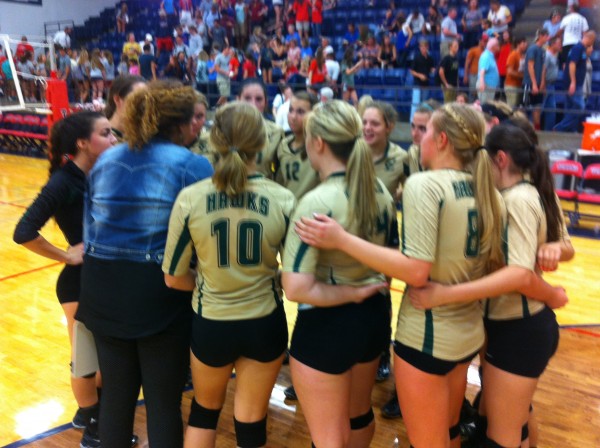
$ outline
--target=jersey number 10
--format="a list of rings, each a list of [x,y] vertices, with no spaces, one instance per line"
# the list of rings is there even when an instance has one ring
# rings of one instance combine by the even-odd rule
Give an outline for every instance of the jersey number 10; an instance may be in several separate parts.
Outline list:
[[[237,226],[237,248],[236,253],[237,263],[242,266],[254,266],[259,264],[262,258],[261,249],[261,245],[263,230],[261,222],[256,220],[240,220]],[[218,267],[223,268],[230,267],[230,256],[229,252],[230,240],[230,221],[228,217],[211,222],[211,235],[216,237]]]

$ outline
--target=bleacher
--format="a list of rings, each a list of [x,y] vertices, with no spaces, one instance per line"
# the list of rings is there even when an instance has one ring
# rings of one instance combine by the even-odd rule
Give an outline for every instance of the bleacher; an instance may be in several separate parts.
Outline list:
[[[347,30],[348,23],[367,26],[374,35],[382,22],[390,0],[373,0],[373,6],[366,6],[367,0],[338,0],[335,8],[324,11],[322,33],[330,38],[332,44],[336,51],[336,58],[339,62],[343,57],[342,36]],[[403,68],[383,69],[374,68],[366,70],[362,70],[355,75],[355,79],[359,96],[365,94],[393,103],[404,119],[410,108],[412,79],[409,69]],[[116,7],[122,2],[117,2],[114,7],[104,9],[99,16],[90,18],[81,26],[74,27],[73,40],[82,43],[89,49],[96,47],[111,50],[118,66],[125,37],[115,31]],[[127,27],[127,32],[134,32],[139,41],[147,33],[154,35],[157,26],[159,0],[127,0],[131,20]],[[429,3],[417,0],[396,1],[396,12],[403,10],[408,16],[415,7],[426,17]],[[591,56],[594,68],[593,79],[593,92],[600,92],[600,49],[596,49]],[[516,22],[526,6],[526,0],[508,0],[503,2],[511,11]],[[440,43],[439,36],[425,35],[430,45],[430,52],[437,65],[440,61]],[[600,96],[592,95],[588,101],[587,110],[600,111]],[[464,47],[459,52],[459,79],[463,79],[463,69],[467,51]],[[439,88],[435,87],[432,78],[432,98],[442,100],[443,96]],[[479,5],[484,13],[489,10],[489,0],[480,0]],[[556,85],[557,91],[564,91],[568,87],[562,78]],[[321,44],[317,38],[309,38],[310,44],[314,51]],[[557,103],[559,109],[564,105],[565,94],[558,94]],[[466,5],[460,2],[457,23],[466,9]],[[587,12],[587,16],[591,27],[595,27],[593,14]],[[268,86],[269,95],[277,92],[276,86]],[[272,10],[271,0],[266,1]],[[159,66],[167,62],[159,60]]]

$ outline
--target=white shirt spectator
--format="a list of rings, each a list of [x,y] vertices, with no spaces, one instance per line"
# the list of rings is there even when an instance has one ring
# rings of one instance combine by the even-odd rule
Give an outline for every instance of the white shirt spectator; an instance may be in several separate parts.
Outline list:
[[[441,41],[450,41],[455,40],[458,32],[456,21],[447,15],[443,20],[441,24],[442,31],[441,36]],[[452,34],[451,36],[446,36],[442,30],[446,30]]]
[[[66,30],[59,30],[54,36],[53,41],[56,45],[60,45],[63,48],[70,48],[71,46],[71,41],[70,36],[64,31]]]
[[[332,59],[327,59],[326,58],[325,63],[327,69],[327,73],[332,81],[337,82],[339,77],[340,71],[340,64],[336,61]]]
[[[568,14],[562,19],[560,27],[563,31],[563,46],[572,45],[576,44],[581,40],[583,33],[589,29],[589,26],[586,18],[577,12],[573,12]]]
[[[288,120],[288,116],[290,104],[290,100],[286,100],[282,105],[278,107],[275,119],[276,124],[280,126],[286,133],[291,131]]]
[[[490,9],[489,13],[487,18],[492,22],[492,31],[495,33],[501,33],[508,29],[508,24],[505,23],[508,17],[512,15],[508,7],[502,4],[496,12],[495,12]],[[498,22],[503,23],[503,25],[497,25]]]
[[[155,49],[153,44],[152,43],[152,39],[153,41],[152,34],[151,36],[148,32],[145,37],[145,40],[139,42],[140,47],[142,50],[143,52],[144,45],[148,44],[149,46],[150,44],[150,51],[152,55],[155,55]]]

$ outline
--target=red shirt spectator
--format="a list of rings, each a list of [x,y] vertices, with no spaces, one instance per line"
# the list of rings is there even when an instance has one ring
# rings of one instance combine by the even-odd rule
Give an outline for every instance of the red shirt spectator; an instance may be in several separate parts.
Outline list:
[[[19,60],[24,56],[26,52],[30,52],[33,56],[34,50],[32,46],[27,42],[27,39],[24,35],[21,40],[21,43],[19,43],[16,49],[15,55],[17,60]]]
[[[237,79],[239,72],[240,64],[238,59],[234,52],[231,58],[229,63],[230,73],[230,78],[235,79]]]
[[[312,23],[317,24],[321,24],[323,20],[322,16],[322,12],[323,6],[322,0],[314,0],[312,8]]]
[[[321,69],[318,67],[316,59],[313,59],[309,67],[309,71],[312,75],[310,79],[311,85],[320,84],[325,82],[327,74],[327,69],[324,61]]]
[[[309,22],[309,14],[310,0],[295,0],[293,4],[293,10],[295,14],[296,18],[296,22]]]
[[[255,78],[256,76],[256,67],[255,63],[251,60],[247,58],[244,62],[242,68],[243,66],[244,79],[251,78]]]
[[[496,61],[498,69],[499,75],[502,77],[506,77],[507,71],[507,61],[509,56],[512,51],[512,46],[510,42],[507,42],[502,45],[498,54],[496,57]]]

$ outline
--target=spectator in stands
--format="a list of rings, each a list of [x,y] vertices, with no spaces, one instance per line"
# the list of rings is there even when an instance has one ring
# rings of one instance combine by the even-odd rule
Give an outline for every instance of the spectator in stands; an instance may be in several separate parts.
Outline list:
[[[320,103],[324,104],[325,103],[330,101],[334,99],[334,94],[333,90],[329,87],[322,87],[319,92],[319,97]]]
[[[173,41],[171,29],[166,11],[160,8],[159,13],[158,26],[155,33],[157,48],[157,59],[163,51],[171,53],[173,49]]]
[[[301,37],[308,36],[310,28],[310,20],[309,9],[311,5],[311,0],[294,0],[290,8],[295,15],[296,24],[296,28],[300,36]]]
[[[405,15],[402,11],[397,14],[396,20],[398,32],[397,31],[395,44],[396,48],[396,65],[400,68],[406,68],[408,57],[410,52],[411,44],[413,37],[412,30],[409,23],[406,19]]]
[[[198,8],[201,12],[203,17],[207,17],[206,16],[211,10],[212,4],[214,3],[213,0],[202,0],[199,2],[199,6]]]
[[[419,41],[422,35],[425,25],[425,18],[420,12],[418,8],[414,8],[411,14],[407,19],[412,31],[413,36],[412,43],[412,48],[414,48]]]
[[[327,71],[331,86],[335,93],[337,83],[339,78],[340,70],[340,64],[335,59],[333,48],[330,46],[324,49],[325,63]]]
[[[217,85],[219,92],[219,98],[217,102],[217,107],[218,107],[227,102],[231,93],[230,71],[231,49],[230,47],[224,47],[222,51],[215,57],[215,70],[217,73]],[[216,45],[213,47],[218,51],[220,50],[220,46]]]
[[[272,66],[273,64],[272,76],[273,82],[276,82],[283,77],[283,67],[284,63],[287,59],[287,52],[285,47],[279,37],[274,37],[270,42],[271,47],[272,51]]]
[[[563,39],[562,44],[563,49],[561,53],[560,60],[561,64],[564,64],[567,60],[570,51],[572,47],[581,41],[584,33],[589,29],[589,25],[587,19],[579,13],[579,5],[577,1],[569,0],[568,4],[567,15],[562,20],[560,26],[560,32]]]
[[[357,30],[355,25],[352,21],[347,24],[347,30],[344,35],[342,41],[344,46],[350,45],[354,45],[358,43],[360,38],[358,30]]]
[[[292,39],[289,44],[288,48],[287,53],[288,60],[292,63],[294,67],[298,68],[302,57],[302,53],[300,48],[297,43],[296,39]]]
[[[381,23],[378,28],[377,36],[377,40],[380,44],[382,41],[382,36],[394,33],[396,28],[396,19],[394,15],[394,12],[392,8],[388,8],[385,12],[385,15]]]
[[[323,0],[312,0],[311,7],[311,18],[312,36],[316,38],[320,38],[322,30],[323,14],[322,16],[323,8]]]
[[[177,11],[174,4],[175,0],[163,0],[160,5],[160,9],[164,10],[170,27],[174,27],[178,22],[178,16]]]
[[[21,38],[21,42],[17,45],[15,53],[15,58],[16,56],[17,62],[19,60],[28,52],[32,54],[34,53],[34,50],[32,46],[28,43],[28,39],[24,34]],[[66,47],[64,48],[68,48],[70,47]]]
[[[525,95],[524,96],[525,105],[533,108],[532,113],[533,123],[535,130],[541,130],[541,107],[543,103],[546,84],[544,67],[545,55],[546,55],[545,46],[549,38],[549,33],[545,28],[539,28],[536,33],[535,41],[527,50],[525,60],[525,72],[523,82]]]
[[[444,98],[444,103],[455,102],[458,86],[458,77],[459,63],[458,58],[459,44],[458,40],[454,40],[450,43],[448,55],[444,56],[440,64],[438,71],[440,82],[443,90]]]
[[[513,40],[512,33],[508,28],[499,37],[500,50],[496,56],[496,62],[498,70],[500,77],[500,81],[499,88],[503,88],[507,72],[507,61],[510,54],[513,50]]]
[[[565,113],[564,117],[554,128],[555,131],[569,132],[577,132],[584,115],[585,104],[584,100],[583,87],[586,75],[588,58],[586,49],[594,44],[596,38],[596,34],[593,30],[589,30],[583,33],[582,39],[572,47],[567,60],[569,86],[565,109],[570,112]]]
[[[440,53],[441,59],[449,53],[449,47],[452,41],[456,40],[460,41],[461,37],[458,33],[458,29],[457,24],[455,20],[457,16],[457,9],[454,7],[449,8],[448,14],[442,22],[441,26],[440,49]]]
[[[378,62],[382,69],[392,67],[396,65],[397,56],[396,47],[392,42],[390,34],[385,34],[382,42],[378,56]]]
[[[544,63],[545,67],[545,72],[546,86],[544,103],[542,109],[543,126],[545,131],[551,131],[556,123],[556,106],[555,85],[558,79],[560,67],[558,58],[562,47],[562,40],[560,36],[554,36],[549,42]]]
[[[301,54],[301,59],[303,59],[307,57],[312,58],[313,56],[313,51],[310,45],[309,40],[307,37],[305,37],[301,39],[301,48],[300,46]]]
[[[175,43],[174,48],[172,52],[173,55],[178,56],[180,52],[181,53],[185,54],[186,59],[191,54],[190,51],[189,47],[185,44],[182,37],[178,35],[175,39]]]
[[[477,84],[478,96],[481,103],[493,101],[495,97],[496,91],[499,87],[500,83],[500,78],[496,61],[495,56],[499,51],[499,42],[497,38],[492,38],[487,42],[486,49],[480,56],[478,66],[478,77]]]
[[[285,44],[288,45],[292,39],[296,39],[297,43],[298,41],[299,43],[300,39],[299,33],[296,30],[294,24],[288,24],[287,29],[287,33],[285,37]]]
[[[58,53],[59,53],[57,61],[58,79],[64,80],[67,85],[69,99],[70,103],[75,101],[75,97],[72,82],[71,61],[69,56],[68,56],[65,48],[58,46]]]
[[[222,27],[225,29],[227,38],[229,42],[233,44],[234,40],[234,31],[236,20],[235,13],[235,9],[231,5],[229,0],[222,0],[220,14],[221,12],[221,18],[220,22]]]
[[[245,54],[245,59],[242,65],[242,69],[243,73],[242,79],[256,78],[257,74],[257,62],[252,51],[248,49]]]
[[[272,83],[272,74],[273,66],[272,62],[274,53],[268,40],[264,45],[260,45],[257,43],[260,49],[260,54],[259,58],[258,65],[261,71],[263,80],[265,84]]]
[[[152,55],[155,55],[155,49],[153,43],[153,38],[152,34],[148,33],[146,33],[144,37],[144,40],[140,41],[139,44],[142,49],[142,54],[143,52],[144,45],[148,44],[150,47],[150,51]]]
[[[92,51],[90,62],[90,78],[92,90],[92,98],[95,100],[99,100],[103,98],[104,90],[105,67],[101,60],[101,51],[97,48]],[[137,59],[135,59],[135,60],[137,64]]]
[[[315,58],[312,61],[309,68],[309,80],[308,84],[309,88],[313,93],[318,94],[322,86],[328,79],[328,75],[324,57],[324,51],[322,47],[317,49]]]
[[[591,60],[591,56],[593,51],[593,45],[586,48],[587,59],[586,64],[586,74],[583,87],[584,101],[587,101],[588,97],[592,94],[592,85],[593,65]]]
[[[111,50],[104,50],[102,53],[102,59],[101,59],[105,69],[105,88],[108,93],[109,88],[110,89],[115,78],[115,70],[114,57]]]
[[[164,67],[163,74],[164,78],[179,80],[183,80],[184,76],[184,71],[178,61],[177,55],[171,54],[169,58],[169,63]]]
[[[189,28],[190,35],[189,42],[189,46],[190,56],[195,60],[203,49],[204,45],[202,38],[198,33],[198,31],[195,25],[191,25]]]
[[[521,104],[523,81],[525,70],[525,54],[528,46],[527,41],[524,37],[516,38],[515,45],[515,49],[512,51],[507,60],[507,69],[504,87],[507,104],[513,109]]]
[[[265,21],[268,10],[268,8],[262,0],[251,0],[249,5],[250,19],[250,28],[254,29],[257,27],[261,27],[262,30]]]
[[[136,40],[133,32],[128,33],[128,40],[124,44],[122,49],[122,53],[126,54],[129,60],[138,60],[138,59],[142,52],[142,48]]]
[[[464,13],[462,20],[464,48],[468,50],[478,44],[478,41],[481,35],[481,25],[483,18],[483,16],[478,4],[478,0],[469,0],[468,4],[468,8]]]
[[[123,53],[122,55],[121,53],[120,61],[117,68],[117,74],[120,76],[128,75],[129,73],[129,63],[127,55]]]
[[[293,90],[291,86],[285,84],[285,89],[283,92],[282,102],[276,110],[273,106],[273,115],[275,118],[275,123],[280,127],[281,127],[286,134],[290,133],[291,131],[288,120],[288,114],[290,109],[290,105],[291,99],[293,95]]]
[[[512,16],[510,11],[508,7],[500,4],[500,0],[490,0],[490,9],[488,14],[488,18],[492,23],[492,32],[497,35],[501,35],[508,27],[512,20]]]
[[[204,17],[204,21],[209,32],[209,36],[214,26],[214,23],[219,20],[221,15],[219,11],[218,10],[218,4],[216,3],[212,3],[211,6],[210,10],[202,17]]]
[[[90,77],[91,65],[88,50],[82,49],[79,55],[76,68],[73,70],[73,74],[74,80],[76,80],[78,84],[79,97],[79,101],[83,104],[87,102],[90,91]]]
[[[16,96],[15,84],[14,82],[13,73],[10,66],[10,62],[8,58],[5,59],[2,63],[1,67],[2,77],[4,81],[4,87],[5,91],[4,93],[8,100],[13,100]]]
[[[415,55],[410,70],[410,72],[414,78],[414,86],[412,94],[411,121],[418,105],[422,102],[427,101],[431,92],[429,88],[430,84],[430,76],[434,74],[435,70],[435,63],[429,52],[429,44],[427,40],[422,39],[419,43],[419,50]]]
[[[363,60],[359,59],[355,65],[354,60],[354,47],[350,46],[345,51],[343,60],[341,66],[342,96],[343,101],[349,101],[356,107],[358,103],[358,97],[356,92],[354,74],[363,67]]]
[[[155,56],[151,52],[150,44],[145,44],[143,49],[143,53],[139,59],[140,71],[140,75],[147,80],[157,80],[157,62]]]
[[[196,74],[195,78],[196,84],[196,89],[205,95],[208,93],[208,81],[209,83],[208,74],[208,63],[207,65],[208,58],[208,54],[202,49],[198,56],[196,67]]]
[[[283,15],[284,1],[282,0],[273,0],[272,2],[275,13],[275,28],[281,28],[283,25]]]
[[[549,38],[551,39],[556,36],[560,33],[560,28],[562,16],[559,10],[555,8],[552,11],[548,20],[543,23],[543,28],[549,31]]]
[[[468,50],[465,62],[463,83],[469,87],[469,101],[471,102],[475,99],[476,85],[478,77],[478,66],[480,57],[485,49],[488,39],[489,39],[487,34],[481,34],[478,45]]]
[[[185,27],[189,27],[193,23],[193,19],[192,19],[194,11],[192,0],[179,0],[179,23]]]
[[[57,46],[60,46],[66,49],[71,48],[71,38],[70,36],[72,32],[72,27],[65,27],[64,29],[56,32],[53,38],[53,41],[57,50],[58,50]]]
[[[499,37],[494,31],[493,29],[491,20],[485,18],[482,22],[482,32],[488,36],[488,38],[495,37]]]
[[[245,48],[248,35],[248,23],[247,19],[248,15],[248,9],[247,5],[244,0],[236,0],[234,7],[236,20],[234,29],[236,40],[236,44],[239,49]]]
[[[121,34],[125,34],[126,30],[126,27],[129,23],[128,7],[126,3],[123,2],[116,16],[117,33]]]
[[[428,13],[425,22],[424,29],[424,33],[430,35],[439,36],[441,32],[441,26],[442,18],[440,13],[436,6],[430,5],[428,9]]]
[[[22,93],[25,101],[35,101],[34,90],[34,84],[32,76],[34,75],[35,70],[33,62],[33,52],[26,51],[22,57],[17,62],[17,70],[21,73],[20,78],[20,82],[22,89]]]
[[[373,35],[369,35],[365,44],[359,52],[358,57],[364,60],[364,68],[373,68],[378,66],[378,57],[380,49]]]
[[[209,33],[211,37],[213,46],[217,45],[221,48],[225,48],[225,47],[229,46],[229,40],[228,40],[225,28],[221,24],[221,20],[215,20],[212,29],[209,28]]]

